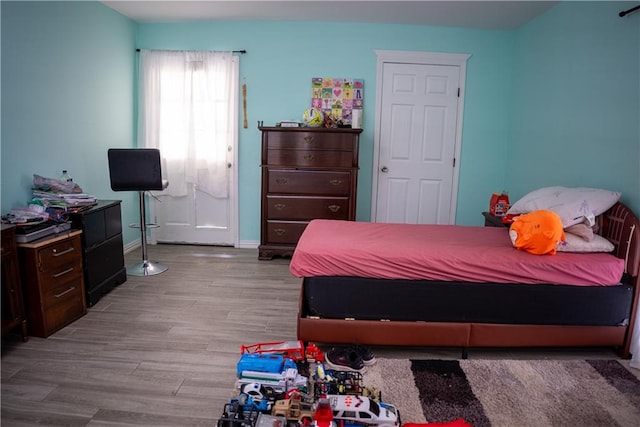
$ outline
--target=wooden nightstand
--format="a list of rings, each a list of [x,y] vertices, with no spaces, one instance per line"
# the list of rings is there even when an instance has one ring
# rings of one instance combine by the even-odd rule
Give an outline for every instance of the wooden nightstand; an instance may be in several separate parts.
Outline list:
[[[495,227],[506,227],[506,228],[510,227],[510,223],[503,223],[502,221],[502,217],[499,217],[492,215],[488,212],[482,212],[482,216],[483,215],[485,220],[484,225],[484,226]]]
[[[27,243],[18,244],[19,261],[24,289],[24,294],[29,334],[35,336],[45,338],[81,317],[87,313],[83,278],[81,232],[72,230]]]

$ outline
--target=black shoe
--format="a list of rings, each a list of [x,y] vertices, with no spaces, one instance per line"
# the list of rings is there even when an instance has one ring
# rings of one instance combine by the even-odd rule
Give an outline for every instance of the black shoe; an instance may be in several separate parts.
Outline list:
[[[369,347],[357,344],[354,344],[349,347],[349,350],[354,352],[362,359],[365,366],[369,366],[375,364],[376,360],[374,354]]]
[[[360,356],[354,351],[349,348],[343,347],[335,347],[325,354],[325,362],[326,366],[332,369],[339,370],[353,371],[363,373],[365,369],[364,362]]]

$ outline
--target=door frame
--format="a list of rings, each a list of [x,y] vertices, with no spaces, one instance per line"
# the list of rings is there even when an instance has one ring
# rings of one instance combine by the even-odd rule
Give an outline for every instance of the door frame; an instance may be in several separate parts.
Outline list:
[[[233,229],[233,248],[240,248],[239,232],[239,147],[240,126],[239,119],[239,110],[238,106],[240,101],[239,58],[234,55],[233,62],[234,60],[235,87],[233,91],[233,104],[230,108],[233,113],[232,124],[236,130],[233,143],[233,159],[228,161],[232,163],[231,168],[229,195],[231,202],[229,205],[230,225]],[[146,199],[149,215],[153,224],[157,223],[157,216],[156,211],[158,202],[148,193]],[[157,237],[155,227],[148,227],[148,244],[157,244]]]
[[[460,72],[458,86],[460,90],[457,112],[457,118],[455,140],[455,150],[454,154],[455,162],[453,174],[451,204],[449,224],[455,223],[459,174],[463,117],[466,75],[466,63],[472,54],[462,54],[431,52],[407,51],[374,50],[377,56],[376,98],[372,178],[371,201],[371,221],[376,223],[378,183],[382,104],[382,94],[383,72],[385,63],[395,63],[458,66]]]

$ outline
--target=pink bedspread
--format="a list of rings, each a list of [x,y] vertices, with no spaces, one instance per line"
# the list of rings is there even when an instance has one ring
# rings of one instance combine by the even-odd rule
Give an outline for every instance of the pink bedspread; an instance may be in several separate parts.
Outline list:
[[[373,278],[416,279],[450,281],[535,284],[542,283],[589,286],[596,285],[614,285],[620,283],[624,267],[624,261],[607,253],[561,253],[539,256],[516,250],[512,245],[506,228],[445,225],[421,225],[322,220],[313,220],[306,228],[299,241],[290,264],[290,272],[297,277],[326,276],[351,276]]]

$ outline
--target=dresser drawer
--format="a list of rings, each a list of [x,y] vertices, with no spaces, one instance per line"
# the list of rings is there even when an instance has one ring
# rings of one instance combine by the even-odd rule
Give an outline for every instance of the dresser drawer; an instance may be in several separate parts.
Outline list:
[[[57,270],[66,265],[76,263],[82,256],[80,236],[70,239],[62,240],[56,243],[49,245],[38,250],[38,267],[40,271],[47,272]]]
[[[43,289],[42,301],[42,305],[46,310],[59,304],[63,304],[71,300],[78,299],[82,300],[84,297],[82,290],[83,290],[81,279],[82,278],[78,277],[66,281],[58,282],[55,286],[51,286],[47,289]]]
[[[311,171],[287,169],[267,169],[267,193],[274,193],[298,194],[319,195],[332,195],[349,196],[351,188],[351,173],[347,171]]]
[[[349,168],[353,166],[354,159],[352,152],[342,151],[312,150],[285,150],[269,149],[267,155],[266,163],[270,166],[286,166],[309,167],[314,167]]]
[[[324,219],[347,220],[349,212],[349,197],[317,197],[281,196],[267,195],[267,215],[268,219],[309,220],[315,218]]]
[[[349,151],[353,151],[354,146],[353,142],[355,138],[350,134],[329,133],[307,132],[268,132],[267,137],[267,149],[288,149],[292,148],[313,149]]]
[[[271,244],[291,244],[296,245],[301,235],[308,224],[308,222],[287,221],[275,221],[267,220],[267,242]]]

